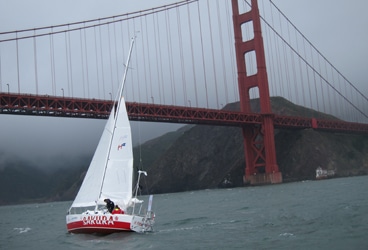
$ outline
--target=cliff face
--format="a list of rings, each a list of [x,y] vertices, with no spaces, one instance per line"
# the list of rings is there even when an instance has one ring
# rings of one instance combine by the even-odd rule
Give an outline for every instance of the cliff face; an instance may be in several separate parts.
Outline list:
[[[244,165],[243,147],[242,143],[241,132],[239,128],[216,127],[203,125],[201,126],[196,126],[189,130],[183,133],[181,137],[158,159],[148,168],[149,173],[148,184],[150,191],[155,193],[170,192],[209,188],[215,188],[229,174],[234,175],[231,179],[239,185],[242,183],[242,171],[239,167]]]
[[[192,127],[182,133],[172,145],[156,159],[147,166],[149,173],[147,180],[147,189],[152,193],[159,193],[174,192],[210,188],[215,188],[221,186],[224,180],[231,180],[231,186],[242,186],[245,164],[242,134],[240,128],[201,125]],[[368,136],[345,134],[339,134],[315,131],[311,129],[304,130],[275,130],[275,139],[278,165],[285,181],[294,181],[310,179],[315,179],[315,171],[317,167],[336,171],[337,176],[346,176],[368,174]],[[308,117],[331,118],[330,116],[308,109],[294,105],[282,98],[272,98],[272,107],[275,113],[286,115],[296,115]],[[232,104],[225,107],[231,110],[238,110],[238,104]],[[254,101],[252,110],[259,111],[259,106]]]

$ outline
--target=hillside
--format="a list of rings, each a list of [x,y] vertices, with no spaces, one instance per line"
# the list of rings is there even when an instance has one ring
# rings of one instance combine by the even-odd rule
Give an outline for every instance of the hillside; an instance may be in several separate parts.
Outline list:
[[[169,149],[149,166],[150,178],[148,178],[148,190],[152,193],[161,193],[220,187],[225,179],[231,179],[233,186],[242,186],[245,164],[241,128],[231,127],[209,126],[202,125],[193,127],[181,135]],[[337,176],[346,176],[368,174],[368,137],[359,135],[330,133],[315,131],[311,129],[303,130],[275,130],[275,139],[279,169],[283,174],[284,182],[311,179],[315,179],[315,171],[317,167],[336,170]],[[320,118],[327,119],[337,119],[328,115],[293,104],[282,98],[272,98],[271,104],[274,112],[278,114]],[[230,110],[239,110],[239,103],[233,103],[224,108]],[[252,100],[252,109],[256,112],[260,109],[257,100]]]
[[[241,129],[237,127],[230,127],[199,125],[187,125],[178,130],[149,141],[134,149],[134,167],[148,171],[148,178],[144,178],[142,182],[144,193],[163,193],[220,187],[224,179],[231,180],[233,186],[242,186],[245,164]],[[321,132],[310,129],[303,130],[275,130],[275,138],[278,166],[283,175],[284,182],[311,179],[315,179],[315,171],[317,167],[336,170],[337,176],[350,176],[368,174],[368,136]],[[91,157],[89,156],[80,161],[74,163],[74,167],[46,173],[23,161],[12,160],[7,162],[1,161],[0,170],[0,204],[64,200],[70,200],[74,198],[82,182]],[[327,115],[295,105],[282,98],[272,98],[271,102],[273,111],[277,114],[336,119]],[[226,106],[226,110],[239,110],[239,103],[233,103]],[[257,100],[252,100],[252,109],[256,112],[260,109]]]

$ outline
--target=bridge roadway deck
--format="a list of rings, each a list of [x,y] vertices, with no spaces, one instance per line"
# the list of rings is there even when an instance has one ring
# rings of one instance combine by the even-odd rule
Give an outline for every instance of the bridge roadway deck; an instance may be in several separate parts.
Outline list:
[[[322,120],[314,118],[283,116],[275,114],[245,113],[234,111],[177,106],[150,104],[144,103],[126,102],[129,120],[139,121],[164,122],[190,124],[203,124],[225,126],[242,126],[262,124],[264,116],[272,116],[274,121],[275,128],[288,129],[301,129],[310,128],[332,132],[353,133],[368,134],[368,124],[355,123],[338,120]],[[94,99],[74,98],[44,95],[45,96],[26,94],[0,93],[0,114],[30,115],[37,116],[71,117],[80,118],[106,119],[110,112],[113,101]]]

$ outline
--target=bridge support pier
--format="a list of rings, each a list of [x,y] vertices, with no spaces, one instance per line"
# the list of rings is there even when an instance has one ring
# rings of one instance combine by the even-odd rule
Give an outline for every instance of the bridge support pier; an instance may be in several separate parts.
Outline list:
[[[261,26],[257,0],[251,0],[251,10],[241,14],[239,12],[238,0],[232,0],[233,19],[236,55],[238,75],[238,84],[240,100],[240,111],[246,113],[253,113],[250,104],[250,89],[257,87],[259,92],[260,112],[263,118],[262,125],[256,125],[243,127],[243,136],[246,166],[244,180],[246,184],[256,185],[282,183],[282,175],[279,171],[276,159],[276,154],[274,138],[273,114],[272,113],[270,99],[263,41],[261,30]],[[249,73],[246,66],[249,63],[255,63],[246,61],[246,54],[250,52],[255,52],[257,73],[253,74]],[[253,26],[254,35],[253,39],[245,40],[242,33],[242,25],[252,22]]]

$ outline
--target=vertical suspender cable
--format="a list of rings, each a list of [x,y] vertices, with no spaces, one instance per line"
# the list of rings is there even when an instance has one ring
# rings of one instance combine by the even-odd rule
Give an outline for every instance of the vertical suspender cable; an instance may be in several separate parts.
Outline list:
[[[193,43],[194,43],[193,39],[192,30],[191,17],[189,7],[189,3],[187,6],[188,25],[189,29],[190,41],[191,59],[192,68],[194,85],[196,107],[198,107],[198,101],[197,84],[197,80],[195,66],[194,54],[193,47]]]
[[[69,63],[69,56],[68,52],[69,52],[67,37],[68,33],[66,32],[64,33],[65,45],[65,53],[66,63],[67,83],[68,91],[68,95],[70,94],[70,90],[69,88],[70,84],[70,80]]]
[[[134,47],[135,53],[135,63],[136,75],[137,79],[135,85],[134,83],[132,87],[133,91],[133,100],[137,101],[136,100],[136,98],[134,96],[134,87],[136,86],[138,90],[138,101],[142,100],[141,99],[141,81],[139,71],[140,73],[138,62],[138,57],[137,46]],[[135,19],[134,17],[133,22],[134,31],[136,31],[136,28]],[[134,36],[136,35],[135,33]],[[133,73],[132,76],[133,78]],[[141,38],[140,40],[142,40]]]
[[[159,73],[158,71],[160,77],[159,78],[162,85],[162,92],[163,104],[166,104],[165,99],[165,84],[163,70],[163,64],[161,46],[163,44],[161,41],[159,20],[158,22],[159,18],[158,16],[156,20],[157,21],[157,25],[158,41],[159,46],[158,47],[159,58],[160,64],[159,63],[160,69]],[[161,93],[160,95],[160,102],[161,100]]]
[[[105,95],[106,93],[105,89],[105,85],[104,68],[104,63],[103,56],[102,43],[101,26],[99,26],[99,33],[100,47],[99,45],[100,49],[100,59],[101,65],[102,81],[103,95],[103,99],[106,99]]]
[[[86,97],[85,90],[86,89],[85,86],[85,78],[84,74],[85,74],[84,70],[85,70],[84,64],[83,49],[83,43],[82,30],[79,30],[79,34],[80,48],[81,64],[82,68],[81,72],[82,76],[82,83],[83,89],[82,91],[84,99]]]
[[[140,18],[140,29],[142,33],[142,39],[139,40],[141,40],[142,52],[143,65],[143,69],[144,75],[143,73],[144,78],[144,82],[143,86],[146,86],[147,82],[146,65],[145,54],[144,37],[145,36],[147,35],[147,32],[144,31],[143,28],[142,18]],[[147,104],[148,102],[148,87],[145,87],[146,99]],[[141,102],[142,102],[141,98],[140,101]]]
[[[151,68],[150,51],[149,43],[148,38],[148,36],[146,36],[147,55],[148,57],[148,70],[150,86],[150,91],[152,102],[152,103],[154,102],[153,95],[152,81]],[[147,16],[145,16],[145,24],[147,31],[148,29],[147,20]]]
[[[167,41],[168,47],[167,45],[169,62],[170,81],[171,91],[172,101],[172,105],[176,103],[175,88],[175,82],[173,64],[173,53],[172,49],[171,32],[169,17],[169,14],[166,14],[170,12],[169,11],[165,12],[166,23],[166,31]]]
[[[200,32],[201,44],[202,60],[204,75],[205,90],[206,98],[206,107],[209,108],[208,95],[207,80],[206,67],[204,53],[203,36],[202,27],[201,16],[200,11],[199,2],[197,2],[197,6],[199,17],[199,26]]]
[[[96,65],[95,63],[96,71],[95,69],[96,75],[97,89],[98,95],[98,99],[100,99],[101,98],[100,93],[100,81],[99,76],[98,59],[98,55],[97,46],[98,48],[96,33],[96,27],[94,27],[94,43],[95,47],[94,45],[95,51],[95,61]]]
[[[217,78],[215,61],[214,54],[213,34],[212,29],[211,18],[211,14],[209,5],[209,1],[207,0],[207,7],[208,17],[209,27],[210,37],[211,47],[212,63],[214,78],[215,88],[216,98],[217,108],[219,108],[219,104],[218,89]]]
[[[157,89],[159,97],[159,101],[160,105],[162,103],[161,96],[161,85],[160,68],[162,68],[162,65],[159,64],[159,56],[160,58],[159,47],[161,47],[157,45],[161,44],[159,42],[159,36],[158,25],[156,21],[155,14],[156,14],[155,12],[152,16],[153,34],[154,32],[153,40],[155,51],[155,60],[156,70],[155,70],[157,77]],[[156,27],[157,24],[157,29]]]
[[[19,55],[18,40],[18,32],[16,32],[16,49],[17,65],[17,79],[18,89],[18,93],[20,93],[20,74],[19,59]]]
[[[228,99],[228,85],[226,84],[227,82],[227,77],[225,65],[224,46],[223,41],[223,37],[224,36],[220,35],[220,43],[221,61],[221,66],[223,73],[223,83],[225,94],[225,104],[227,104],[229,100]],[[223,34],[223,32],[221,22],[221,18],[219,5],[219,1],[216,1],[216,5],[217,9],[218,20],[219,34]]]
[[[181,69],[182,83],[183,87],[184,103],[184,107],[187,103],[187,90],[186,86],[185,69],[184,59],[183,48],[183,43],[181,25],[181,20],[180,11],[177,7],[176,9],[177,17],[177,23],[178,27],[177,32],[178,30],[179,44],[179,49]]]
[[[69,52],[69,60],[70,64],[69,62],[70,72],[70,83],[71,97],[74,97],[74,93],[73,76],[73,71],[72,58],[71,54],[72,56],[72,49],[70,37],[71,33],[69,30],[68,35]],[[69,86],[68,87],[69,89]]]
[[[312,69],[311,67],[313,74],[314,85],[315,91],[315,95],[317,107],[317,110],[320,111],[318,98],[318,94],[316,82],[316,74],[314,68],[315,68],[314,63],[313,52],[311,47],[310,51],[311,57],[311,61]]]
[[[114,42],[115,55],[118,55],[117,47],[117,43],[116,28],[116,22],[114,20],[114,16],[113,19],[113,25]],[[115,56],[115,62],[116,78],[116,82],[119,83],[119,67],[118,56]]]
[[[108,34],[107,38],[109,54],[109,62],[110,74],[111,88],[111,92],[113,96],[115,96],[113,78],[112,61],[111,43],[110,41],[111,39],[110,28],[110,24],[108,24],[107,27]]]
[[[230,60],[231,78],[232,87],[233,87],[234,100],[237,101],[239,100],[239,97],[237,89],[238,88],[236,78],[236,70],[235,61],[236,61],[235,57],[234,46],[232,45],[233,43],[233,39],[234,35],[232,33],[233,28],[232,30],[231,19],[230,21],[231,16],[229,6],[231,3],[229,0],[227,4],[225,4],[226,13],[227,19],[226,17],[227,23],[226,21],[227,25],[228,36],[227,34],[228,39]]]
[[[34,66],[35,76],[35,80],[36,94],[38,95],[39,92],[38,87],[38,76],[37,59],[37,51],[36,36],[33,37],[34,53]],[[36,32],[34,29],[34,34],[35,36]]]
[[[86,72],[86,77],[87,93],[87,98],[90,98],[90,87],[89,78],[88,61],[89,63],[88,58],[87,42],[86,29],[87,28],[84,28],[84,42],[85,56]],[[85,22],[84,25],[85,26]]]
[[[52,94],[55,95],[55,75],[54,58],[54,52],[53,35],[53,30],[51,27],[51,35],[49,36],[50,46],[50,58],[51,74],[52,90]]]

